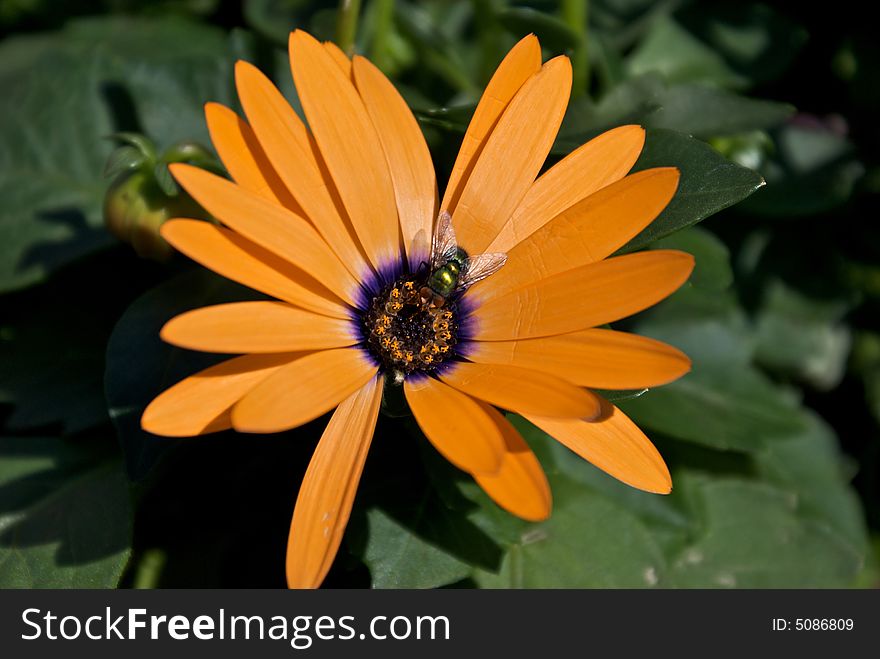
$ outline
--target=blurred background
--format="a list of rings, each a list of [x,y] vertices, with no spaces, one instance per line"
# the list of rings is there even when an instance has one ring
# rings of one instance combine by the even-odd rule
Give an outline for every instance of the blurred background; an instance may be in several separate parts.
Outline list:
[[[880,51],[867,4],[844,0],[832,6],[784,3],[655,1],[351,0],[343,3],[302,0],[70,0],[0,0],[0,545],[0,587],[282,587],[285,542],[297,487],[325,420],[270,438],[226,433],[183,441],[143,434],[136,423],[145,404],[161,389],[217,359],[170,349],[157,339],[162,323],[184,309],[247,297],[249,293],[173,255],[156,231],[167,217],[205,215],[172,181],[166,164],[182,160],[217,168],[203,119],[203,103],[215,100],[237,109],[232,64],[244,58],[264,70],[298,109],[286,59],[287,34],[298,27],[369,57],[391,77],[415,112],[429,141],[442,188],[479,94],[507,49],[526,33],[538,34],[546,57],[567,53],[574,66],[573,98],[549,162],[612,126],[638,122],[649,129],[646,151],[636,168],[674,164],[684,171],[679,199],[635,245],[683,248],[697,257],[692,283],[651,311],[616,326],[659,338],[685,350],[694,359],[694,372],[666,388],[615,395],[615,400],[653,438],[672,469],[675,489],[667,498],[634,491],[612,480],[521,420],[514,420],[539,455],[554,489],[555,513],[545,524],[528,525],[500,511],[463,475],[440,459],[406,419],[382,417],[341,552],[325,585],[360,587],[879,587],[880,541],[880,231],[876,223],[880,188]]]

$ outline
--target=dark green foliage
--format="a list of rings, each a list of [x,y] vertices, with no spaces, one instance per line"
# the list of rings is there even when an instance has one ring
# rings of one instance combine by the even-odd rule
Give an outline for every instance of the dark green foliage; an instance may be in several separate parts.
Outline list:
[[[548,165],[609,127],[637,122],[649,130],[636,170],[673,165],[682,171],[678,193],[664,212],[621,251],[662,248],[687,250],[698,262],[689,283],[662,304],[614,327],[664,340],[689,354],[694,369],[677,382],[647,391],[603,392],[654,440],[671,469],[675,490],[667,497],[636,491],[607,476],[519,417],[510,417],[541,460],[553,490],[554,514],[544,523],[528,524],[501,510],[466,476],[440,457],[400,406],[389,400],[378,426],[343,544],[325,584],[334,587],[841,587],[877,585],[876,551],[880,516],[880,249],[875,206],[880,191],[877,58],[872,23],[851,5],[832,15],[804,7],[789,16],[761,4],[593,0],[588,26],[573,24],[555,2],[365,0],[355,46],[388,73],[415,111],[433,152],[441,190],[481,90],[508,47],[530,31],[541,39],[545,56],[572,55],[577,85]],[[152,398],[171,384],[223,358],[166,346],[157,334],[168,318],[194,307],[260,297],[178,257],[163,265],[140,260],[106,231],[100,206],[110,180],[152,162],[136,133],[154,142],[159,153],[184,139],[209,144],[202,104],[216,100],[237,109],[232,63],[243,57],[266,71],[300,112],[286,60],[287,33],[301,27],[325,39],[334,37],[336,2],[301,0],[24,3],[0,1],[0,86],[0,527],[0,587],[281,587],[284,583],[284,549],[297,489],[327,418],[272,437],[225,433],[183,440],[159,439],[140,429],[140,414]],[[149,173],[166,196],[179,193],[165,164]]]

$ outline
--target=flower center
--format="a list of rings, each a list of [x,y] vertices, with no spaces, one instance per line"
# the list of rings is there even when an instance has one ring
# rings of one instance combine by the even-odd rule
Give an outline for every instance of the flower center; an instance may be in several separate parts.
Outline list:
[[[432,371],[454,353],[453,349],[458,339],[457,304],[451,300],[434,297],[428,302],[420,292],[425,283],[417,275],[404,275],[381,290],[373,299],[363,316],[364,334],[368,348],[387,371],[408,374],[417,371]]]

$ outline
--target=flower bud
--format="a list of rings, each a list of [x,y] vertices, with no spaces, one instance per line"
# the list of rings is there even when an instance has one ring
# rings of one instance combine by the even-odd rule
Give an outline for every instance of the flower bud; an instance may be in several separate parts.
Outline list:
[[[174,251],[160,234],[160,226],[171,217],[181,217],[210,219],[209,215],[173,180],[168,169],[169,162],[184,162],[216,170],[220,167],[207,149],[194,142],[186,141],[175,144],[158,157],[152,143],[142,136],[123,132],[113,137],[125,143],[115,150],[108,159],[105,175],[115,177],[105,195],[103,208],[105,224],[110,232],[119,239],[131,245],[139,256],[161,261],[167,260]]]

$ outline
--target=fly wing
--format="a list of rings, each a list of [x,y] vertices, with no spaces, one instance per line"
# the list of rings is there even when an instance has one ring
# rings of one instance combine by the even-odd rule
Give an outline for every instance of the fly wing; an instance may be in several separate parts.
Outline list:
[[[420,263],[424,263],[426,267],[429,260],[430,260],[429,253],[430,246],[427,232],[422,227],[415,235],[412,240],[408,254],[410,266],[413,271],[418,269]]]
[[[446,211],[442,211],[438,216],[433,236],[431,250],[431,264],[434,269],[441,267],[454,255],[457,249],[457,243],[456,236],[451,221],[451,215]]]
[[[463,273],[459,281],[458,288],[466,288],[481,280],[486,278],[498,271],[506,262],[508,257],[506,253],[497,252],[495,253],[487,253],[471,256],[466,259],[464,264]]]

